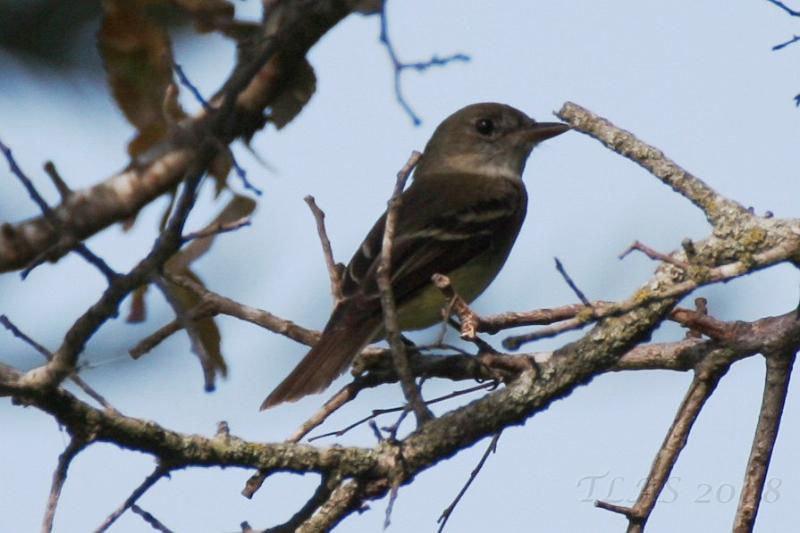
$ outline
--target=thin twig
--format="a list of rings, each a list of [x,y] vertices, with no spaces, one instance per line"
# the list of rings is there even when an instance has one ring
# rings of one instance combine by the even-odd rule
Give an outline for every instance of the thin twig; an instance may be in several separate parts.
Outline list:
[[[636,240],[624,251],[618,256],[619,260],[623,259],[632,252],[636,250],[641,252],[651,259],[656,260],[660,260],[678,267],[684,270],[688,270],[690,266],[688,263],[679,260],[669,255],[661,253],[646,245],[637,240]]]
[[[59,456],[57,465],[53,475],[50,493],[49,495],[41,529],[42,533],[49,533],[52,531],[55,515],[62,490],[67,477],[68,470],[72,460],[90,443],[85,439],[80,437],[72,436],[66,448]]]
[[[231,299],[210,291],[190,278],[165,272],[164,276],[171,282],[195,293],[201,298],[202,304],[208,306],[208,310],[200,309],[197,311],[201,317],[207,312],[232,316],[244,321],[249,322],[308,346],[315,344],[319,340],[320,332],[304,328],[289,320],[284,319],[264,310],[241,304]],[[191,310],[188,314],[197,320],[198,316],[193,316]]]
[[[568,331],[578,330],[588,325],[597,318],[597,314],[591,313],[585,320],[582,316],[579,318],[568,319],[530,333],[507,337],[502,342],[503,347],[509,350],[517,350],[524,344],[537,340],[556,336]]]
[[[381,253],[380,263],[377,270],[377,279],[384,319],[384,326],[391,349],[396,370],[400,379],[402,389],[405,397],[415,414],[418,426],[431,419],[433,415],[423,402],[409,366],[405,346],[401,339],[396,306],[391,281],[391,272],[392,250],[402,193],[406,182],[414,167],[422,156],[419,152],[414,151],[402,169],[398,172],[396,184],[391,198],[388,203]]]
[[[468,479],[453,501],[441,514],[437,521],[440,525],[438,529],[438,533],[443,531],[452,513],[464,495],[483,467],[490,454],[496,452],[497,443],[503,431],[495,433],[489,445],[478,463],[471,473]]]
[[[773,51],[777,51],[782,49],[799,41],[800,41],[800,36],[796,35],[792,35],[794,36],[790,39],[786,41],[773,46],[771,50]]]
[[[169,468],[159,464],[149,476],[144,480],[116,510],[111,513],[95,531],[95,533],[101,533],[105,531],[148,490],[162,478],[169,475]]]
[[[43,167],[45,171],[51,179],[60,196],[62,201],[66,201],[72,196],[73,192],[63,179],[52,161],[47,161]]]
[[[703,334],[713,339],[723,341],[731,339],[735,332],[731,328],[729,324],[725,322],[712,317],[702,311],[702,306],[698,306],[698,311],[694,311],[687,309],[678,308],[673,310],[669,315],[669,319],[676,322],[689,329],[690,333]],[[699,298],[696,300],[705,300]]]
[[[225,153],[229,157],[233,167],[243,186],[258,196],[262,195],[264,192],[252,184],[247,177],[247,172],[238,162],[231,148],[226,144],[220,142],[217,147],[220,151]],[[189,79],[179,64],[173,63],[174,70],[178,76],[179,82],[191,92],[194,97],[203,107],[207,113],[213,112],[213,109],[209,102],[205,99],[200,91]]]
[[[178,77],[180,83],[191,92],[196,101],[200,103],[206,112],[210,112],[213,110],[210,104],[204,97],[198,88],[189,80],[180,64],[176,63],[173,63],[173,67]]]
[[[393,510],[393,508],[398,496],[400,484],[401,484],[399,479],[395,479],[391,484],[390,492],[385,513],[383,527],[384,531],[390,527],[391,523],[391,517]],[[404,412],[408,412],[405,409]]]
[[[362,502],[366,499],[378,497],[384,494],[387,489],[386,483],[383,479],[367,482],[359,479],[355,479],[341,484],[333,492],[324,504],[292,533],[316,533],[324,531],[330,531],[345,516],[352,512],[362,510]]]
[[[314,217],[318,234],[322,248],[324,257],[330,280],[330,287],[334,305],[341,301],[343,297],[342,292],[342,267],[335,262],[333,253],[331,243],[328,237],[325,225],[325,213],[317,205],[313,196],[307,195],[304,199],[311,211]]]
[[[225,223],[219,222],[199,231],[190,233],[182,237],[184,243],[195,239],[209,237],[229,232],[235,231],[243,227],[251,225],[251,220],[250,216],[245,216],[236,220]]]
[[[586,306],[591,307],[591,303],[585,295],[577,286],[571,277],[566,271],[563,265],[560,260],[555,256],[554,258],[556,269],[565,281],[570,288],[576,295],[581,302]]]
[[[131,507],[131,511],[136,514],[142,517],[143,520],[153,528],[153,529],[162,533],[173,533],[173,531],[166,526],[150,513],[146,511],[134,503]]]
[[[287,442],[298,442],[311,431],[323,423],[332,414],[348,402],[355,398],[364,387],[365,380],[361,378],[357,379],[346,385],[338,391],[310,418],[287,439]],[[321,437],[313,437],[310,441]]]
[[[182,322],[177,319],[174,319],[137,343],[136,345],[129,350],[129,354],[133,359],[137,359],[149,352],[173,334],[179,331],[183,328]],[[200,318],[199,313],[192,313],[195,307],[187,313],[194,319]],[[213,313],[209,312],[209,316]]]
[[[406,63],[400,60],[388,35],[388,27],[386,11],[386,5],[389,0],[378,0],[381,2],[380,17],[380,35],[379,40],[384,46],[392,63],[394,74],[394,89],[396,100],[411,119],[415,126],[421,125],[421,121],[406,100],[403,94],[401,84],[402,72],[408,69],[415,70],[421,72],[433,67],[440,67],[456,61],[466,62],[470,61],[470,57],[462,53],[453,54],[442,58],[434,56],[427,61],[420,62]]]
[[[752,533],[761,500],[771,458],[777,438],[780,423],[783,413],[792,369],[796,355],[796,347],[792,347],[782,352],[765,354],[766,368],[765,383],[759,417],[752,446],[745,473],[744,481],[732,530],[735,533]]]
[[[566,320],[549,330],[545,329],[529,334],[509,337],[502,342],[507,349],[517,349],[526,342],[584,327],[589,322],[611,316],[618,316],[653,302],[669,300],[683,296],[699,287],[736,278],[747,272],[753,272],[790,258],[795,242],[783,242],[762,252],[754,254],[746,260],[732,262],[718,267],[706,269],[698,278],[675,283],[663,289],[653,290],[641,290],[623,302],[608,305],[598,308],[593,307],[586,317],[580,316],[579,319]]]
[[[794,10],[785,5],[785,3],[779,0],[767,0],[767,1],[780,8],[784,11],[791,16],[796,17],[800,17],[800,11]]]
[[[631,508],[606,503],[596,502],[596,506],[615,512],[624,514],[629,520],[628,533],[642,533],[647,522],[681,452],[687,442],[688,436],[701,410],[714,391],[719,381],[729,368],[735,354],[732,350],[722,348],[714,351],[699,363],[695,370],[695,376],[678,410],[674,420],[655,458],[645,483],[635,503]]]
[[[0,315],[0,323],[14,335],[30,345],[48,361],[52,359],[52,353],[23,332],[5,315]],[[68,378],[89,396],[105,408],[114,412],[118,412],[102,395],[95,390],[76,373],[74,373]]]
[[[399,406],[390,408],[375,409],[368,415],[360,419],[341,429],[334,431],[313,436],[308,439],[309,442],[332,436],[339,437],[345,434],[351,430],[381,415],[397,412],[401,412],[408,407],[405,406]],[[425,401],[427,406],[480,390],[484,390],[496,388],[497,384],[493,382],[489,383],[485,383],[465,389],[457,390],[445,395],[429,400]],[[310,428],[298,437],[300,438],[295,438],[301,431],[296,432],[289,440],[294,443],[298,441],[313,428]]]
[[[146,256],[126,274],[115,279],[95,303],[74,322],[65,335],[62,344],[47,365],[28,371],[23,379],[28,386],[43,387],[58,385],[73,372],[79,357],[88,341],[103,324],[118,312],[119,305],[128,294],[149,280],[152,273],[161,267],[182,246],[181,238],[187,217],[195,204],[197,192],[207,169],[218,153],[217,145],[221,139],[230,140],[235,130],[230,122],[235,116],[237,99],[284,42],[279,38],[267,39],[252,60],[243,64],[231,79],[221,97],[221,104],[208,118],[203,136],[197,143],[197,149],[183,176],[183,188],[175,203],[168,221]]]
[[[37,205],[42,212],[46,219],[58,233],[64,235],[66,234],[64,226],[62,222],[55,214],[49,205],[39,193],[31,180],[22,170],[13,156],[11,149],[0,141],[0,149],[3,153],[13,174],[20,180],[31,198]],[[111,269],[103,259],[91,252],[85,244],[75,238],[73,246],[74,251],[99,270],[106,278],[110,285],[120,275]],[[23,271],[22,276],[24,280],[33,268],[28,267]]]

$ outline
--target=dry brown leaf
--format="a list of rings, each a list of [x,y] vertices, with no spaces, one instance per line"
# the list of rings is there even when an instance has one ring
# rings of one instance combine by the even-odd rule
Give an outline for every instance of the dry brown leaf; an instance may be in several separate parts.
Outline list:
[[[200,361],[204,376],[204,384],[206,391],[214,390],[214,383],[217,373],[223,376],[227,376],[227,366],[221,350],[221,334],[212,316],[198,320],[191,320],[184,324],[185,330],[191,341],[192,350]],[[168,293],[169,303],[174,307],[177,314],[185,316],[187,312],[201,302],[200,296],[193,292],[166,281],[165,288]],[[186,267],[179,275],[188,277],[200,285],[205,286],[201,279]]]
[[[128,147],[129,154],[134,157],[147,150],[167,134],[168,126],[164,113],[164,99],[173,78],[173,63],[170,39],[164,27],[145,13],[145,8],[152,3],[147,0],[135,0],[119,1],[105,0],[103,4],[104,16],[98,36],[98,44],[114,99],[128,120],[137,130],[137,134]]]
[[[291,79],[276,97],[271,106],[270,119],[279,130],[293,120],[310,100],[316,89],[316,77],[312,66],[304,59],[297,67]]]

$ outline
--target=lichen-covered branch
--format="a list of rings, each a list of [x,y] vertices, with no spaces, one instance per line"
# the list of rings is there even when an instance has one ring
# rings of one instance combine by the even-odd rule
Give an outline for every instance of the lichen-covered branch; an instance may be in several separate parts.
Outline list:
[[[314,446],[297,442],[261,443],[245,441],[223,432],[213,437],[178,433],[151,422],[92,407],[57,386],[74,368],[75,360],[92,332],[108,318],[124,294],[147,277],[181,242],[182,218],[191,206],[191,197],[182,194],[166,233],[140,265],[113,282],[101,299],[74,325],[47,368],[54,376],[23,375],[0,364],[0,394],[48,413],[68,429],[91,435],[93,442],[109,442],[152,455],[164,468],[177,469],[193,466],[233,466],[262,471],[260,482],[276,471],[321,473],[327,480],[297,515],[296,531],[327,531],[370,500],[386,495],[443,460],[508,427],[521,424],[604,372],[651,368],[695,371],[695,379],[660,450],[639,501],[631,508],[613,508],[629,517],[632,532],[642,529],[704,403],[731,363],[756,354],[794,354],[800,346],[800,322],[795,308],[783,315],[749,322],[721,322],[696,311],[676,309],[677,301],[701,286],[728,280],[780,263],[796,263],[800,257],[800,220],[756,217],[721,195],[625,131],[573,104],[566,105],[561,117],[638,163],[703,209],[714,227],[709,238],[685,244],[674,253],[653,255],[663,262],[650,279],[623,302],[575,307],[537,314],[508,314],[486,319],[474,316],[475,331],[493,331],[543,320],[581,320],[593,327],[581,338],[550,353],[510,355],[491,352],[453,356],[409,354],[409,375],[494,380],[506,385],[428,421],[400,440],[381,440],[374,448]],[[773,371],[768,374],[762,418],[747,473],[747,496],[739,510],[744,523],[752,523],[757,509],[752,496],[757,497],[777,430],[789,367],[785,358],[772,360]],[[223,313],[256,323],[302,343],[313,344],[319,333],[215,294],[183,278],[169,278],[201,296],[201,304],[186,316]],[[386,350],[367,350],[355,363],[356,380],[293,436],[295,442],[365,387],[399,380]],[[673,343],[642,344],[662,321],[670,318],[689,328],[693,336]],[[224,104],[214,130],[228,140],[228,116]]]
[[[750,216],[746,209],[739,204],[720,195],[705,183],[669,159],[658,149],[641,141],[629,132],[615,126],[607,120],[572,102],[567,102],[556,115],[569,123],[576,130],[591,136],[613,151],[637,163],[675,191],[688,199],[704,212],[710,223],[714,225],[724,220],[733,223]]]

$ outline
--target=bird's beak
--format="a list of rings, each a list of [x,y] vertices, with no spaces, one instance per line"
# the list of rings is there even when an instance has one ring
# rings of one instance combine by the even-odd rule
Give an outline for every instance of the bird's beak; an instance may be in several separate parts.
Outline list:
[[[526,141],[532,144],[535,144],[563,133],[569,130],[570,126],[566,124],[557,122],[532,122],[529,127],[526,127],[521,133],[521,137]]]

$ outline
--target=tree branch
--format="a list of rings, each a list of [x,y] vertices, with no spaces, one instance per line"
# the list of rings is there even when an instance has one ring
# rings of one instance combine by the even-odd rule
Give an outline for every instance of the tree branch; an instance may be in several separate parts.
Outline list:
[[[274,4],[270,12],[270,19],[281,23],[269,25],[269,35],[262,36],[278,44],[279,51],[271,59],[260,64],[255,72],[247,73],[251,55],[245,53],[216,97],[211,99],[212,107],[219,106],[223,95],[246,74],[247,85],[237,92],[236,108],[226,121],[219,137],[227,142],[239,137],[248,139],[264,125],[263,110],[273,102],[290,79],[310,48],[329,30],[355,9],[354,2],[343,0],[298,0]],[[150,160],[143,161],[87,189],[75,191],[52,211],[78,242],[117,222],[130,218],[151,201],[174,188],[189,171],[192,162],[200,156],[204,148],[196,139],[204,137],[210,114],[203,110],[190,119],[180,135],[168,137],[149,152],[157,155]],[[57,244],[57,234],[43,215],[15,224],[0,224],[0,273],[20,269]],[[54,249],[47,259],[56,260],[73,248],[74,243]]]
[[[765,354],[766,366],[765,383],[761,408],[753,442],[745,473],[744,482],[733,526],[733,533],[749,533],[753,531],[762,495],[770,462],[776,441],[790,380],[791,372],[796,356],[797,346],[793,346],[784,351]]]
[[[343,299],[341,284],[343,267],[335,262],[331,244],[327,234],[324,221],[325,217],[325,213],[318,207],[313,196],[309,195],[303,199],[308,205],[315,219],[317,230],[330,280],[331,293],[334,306]]]
[[[63,486],[66,480],[69,467],[72,461],[88,444],[88,440],[73,435],[70,440],[65,450],[59,456],[57,465],[53,475],[51,487],[41,529],[42,533],[48,533],[52,532],[55,515]]]
[[[629,132],[616,127],[608,121],[572,102],[567,102],[556,115],[563,120],[569,122],[573,129],[591,136],[613,151],[631,160],[644,168],[675,191],[686,198],[703,211],[711,224],[715,226],[724,221],[732,223],[751,217],[747,210],[739,204],[723,197],[702,181],[669,159],[658,149],[641,141]]]
[[[377,270],[377,279],[384,319],[384,326],[391,350],[395,367],[399,376],[402,389],[409,406],[416,416],[418,426],[429,420],[434,416],[423,402],[418,388],[409,367],[405,346],[401,340],[396,307],[391,281],[392,250],[402,193],[406,182],[414,167],[421,157],[421,153],[414,151],[404,166],[398,173],[395,188],[388,205],[379,266]]]
[[[111,513],[95,531],[95,533],[104,533],[123,513],[134,505],[142,495],[146,492],[160,480],[164,477],[169,475],[170,469],[159,464],[150,475],[148,475],[142,483],[133,490],[131,494],[115,511]]]

